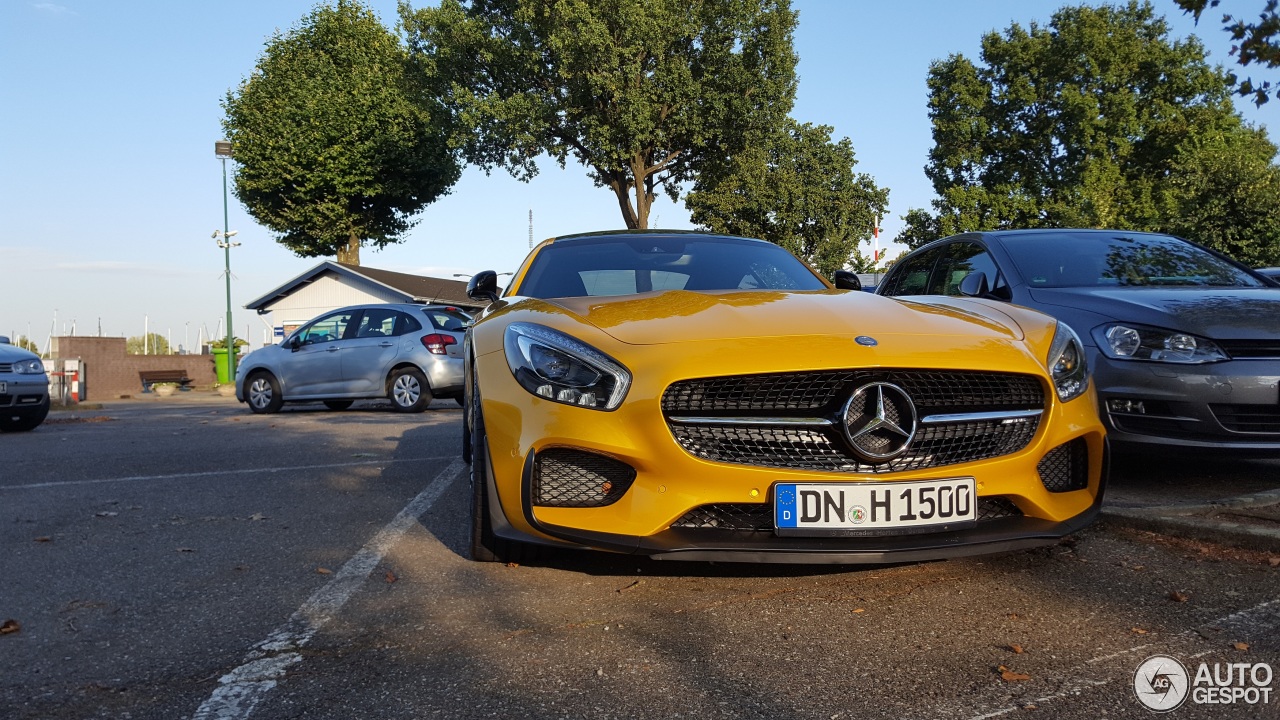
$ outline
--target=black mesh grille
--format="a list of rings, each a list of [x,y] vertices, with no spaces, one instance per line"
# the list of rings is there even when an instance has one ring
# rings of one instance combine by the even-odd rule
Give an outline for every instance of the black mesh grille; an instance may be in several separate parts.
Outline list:
[[[741,531],[770,532],[774,530],[772,507],[769,503],[724,503],[705,505],[692,509],[671,525],[676,528],[715,529]],[[1021,511],[1010,501],[1001,497],[979,498],[976,514],[978,522],[1021,516]]]
[[[872,464],[853,453],[843,432],[844,405],[858,388],[872,382],[887,382],[902,388],[914,402],[918,416],[1043,409],[1045,401],[1042,385],[1035,376],[978,372],[902,370],[855,371],[851,370],[706,378],[676,382],[665,391],[662,404],[675,440],[687,451],[698,458],[721,462],[793,469],[872,473],[888,473],[976,461],[1013,453],[1027,446],[1038,428],[1039,417],[934,423],[920,427],[907,452],[887,462]],[[801,426],[769,423],[769,418],[824,418],[833,423],[826,426]],[[671,421],[671,416],[698,418],[692,422]],[[750,424],[732,424],[728,421],[751,417]]]
[[[836,428],[801,428],[725,425],[671,425],[674,437],[692,455],[706,460],[781,468],[868,473],[887,473],[935,467],[996,457],[1018,451],[1032,439],[1038,426],[1039,418],[1033,417],[1011,422],[996,420],[924,426],[917,434],[907,452],[885,463],[872,465],[851,454]]]
[[[1210,408],[1219,422],[1227,429],[1235,432],[1265,434],[1280,434],[1280,405],[1272,406],[1237,404],[1212,404]]]
[[[1064,492],[1085,489],[1088,484],[1088,450],[1086,441],[1081,437],[1050,450],[1036,466],[1044,487],[1051,492]]]
[[[922,416],[931,412],[965,412],[1036,408],[1044,408],[1043,388],[1035,376],[979,372],[900,370],[832,371],[736,376],[687,380],[672,384],[663,395],[663,409],[666,414],[699,413],[767,412],[785,415],[788,410],[835,410],[845,402],[856,387],[871,381],[892,382],[907,391]]]
[[[623,462],[593,453],[563,448],[551,448],[536,455],[532,486],[533,504],[540,506],[569,507],[600,507],[614,503],[626,493],[636,476],[635,470]]]

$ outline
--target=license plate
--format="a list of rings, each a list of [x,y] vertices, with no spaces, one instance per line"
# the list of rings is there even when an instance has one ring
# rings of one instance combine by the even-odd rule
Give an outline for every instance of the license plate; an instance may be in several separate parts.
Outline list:
[[[6,382],[0,382],[0,394],[5,394],[7,391],[7,386]]]
[[[940,480],[882,483],[780,483],[774,486],[775,526],[778,535],[856,535],[891,534],[955,529],[976,524],[975,480],[971,477]]]

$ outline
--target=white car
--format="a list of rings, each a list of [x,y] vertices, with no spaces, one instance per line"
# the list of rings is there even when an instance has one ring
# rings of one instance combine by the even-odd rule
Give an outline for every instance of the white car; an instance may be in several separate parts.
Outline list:
[[[255,350],[243,359],[236,369],[236,397],[256,413],[276,413],[285,402],[321,401],[331,409],[345,410],[357,399],[390,398],[395,411],[422,412],[434,397],[461,398],[463,389],[462,341],[471,317],[459,308],[441,305],[375,304],[347,307],[322,315],[296,330],[280,344]]]
[[[49,380],[39,355],[11,344],[8,337],[0,336],[0,432],[29,431],[41,425],[50,410]]]

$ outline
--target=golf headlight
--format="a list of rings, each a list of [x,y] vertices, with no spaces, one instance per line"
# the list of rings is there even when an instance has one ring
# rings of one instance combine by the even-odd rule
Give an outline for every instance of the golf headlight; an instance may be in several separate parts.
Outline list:
[[[1182,332],[1139,325],[1115,323],[1101,326],[1093,331],[1100,350],[1110,359],[1141,360],[1185,364],[1199,364],[1229,360],[1229,356],[1211,340]]]
[[[43,374],[45,370],[40,360],[35,358],[16,361],[12,366],[13,371],[18,374]]]
[[[551,401],[598,410],[615,410],[625,398],[631,382],[631,373],[618,362],[590,346],[570,336],[543,326],[529,323],[512,323],[505,330],[504,347],[509,366],[517,381],[529,392]]]
[[[1082,395],[1088,387],[1088,371],[1082,344],[1075,332],[1066,324],[1058,322],[1047,360],[1047,366],[1050,371],[1057,393],[1061,401],[1066,402]]]

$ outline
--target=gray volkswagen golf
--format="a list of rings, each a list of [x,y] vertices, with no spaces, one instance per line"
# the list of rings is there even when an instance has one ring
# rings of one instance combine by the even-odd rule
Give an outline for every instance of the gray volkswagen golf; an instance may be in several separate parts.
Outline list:
[[[0,336],[0,431],[29,431],[40,425],[45,419],[50,409],[49,380],[39,355],[11,344],[8,337]]]
[[[1252,270],[1220,254],[1184,239],[1162,234],[1109,230],[1040,229],[965,233],[935,241],[900,258],[877,288],[877,294],[906,298],[915,295],[950,295],[994,299],[1034,308],[1069,324],[1083,341],[1100,400],[1102,416],[1113,446],[1210,449],[1280,458],[1280,287]]]
[[[347,409],[357,399],[388,398],[397,412],[422,412],[434,397],[461,398],[463,386],[462,339],[471,317],[459,308],[440,305],[374,304],[347,307],[319,316],[291,333],[281,344],[265,347],[248,354],[236,369],[236,396],[256,413],[276,413],[284,403],[319,401],[334,410]]]

